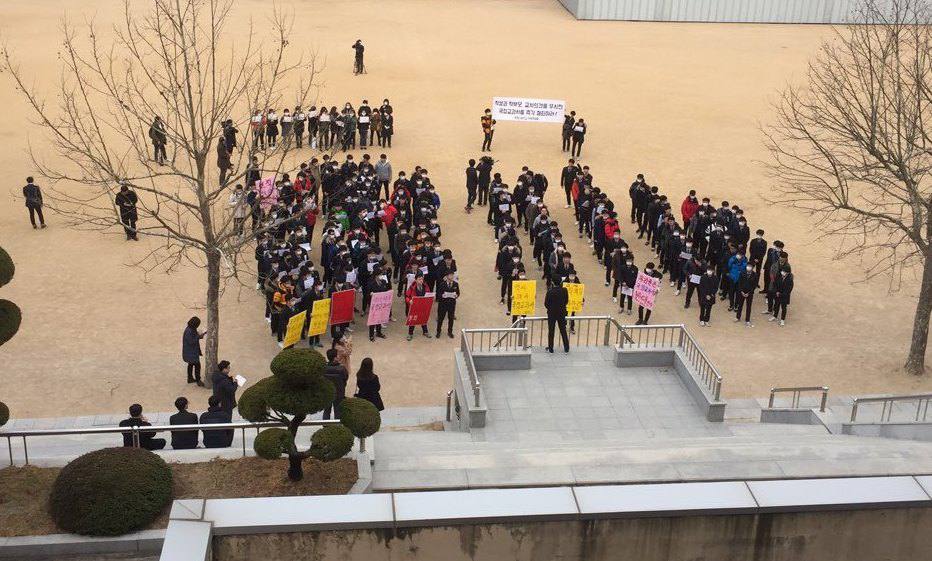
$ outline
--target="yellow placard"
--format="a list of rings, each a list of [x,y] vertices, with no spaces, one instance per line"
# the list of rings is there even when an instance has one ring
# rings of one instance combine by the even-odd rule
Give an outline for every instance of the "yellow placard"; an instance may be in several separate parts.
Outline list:
[[[302,311],[289,319],[286,332],[283,343],[283,348],[291,347],[301,340],[301,334],[306,318],[306,311]]]
[[[313,305],[308,333],[309,336],[315,336],[323,334],[326,331],[330,314],[331,298],[319,300],[314,301]]]
[[[512,282],[512,296],[511,315],[516,316],[521,315],[526,316],[534,314],[536,297],[536,280],[516,280]]]
[[[578,283],[564,283],[563,285],[567,290],[568,294],[567,313],[578,313],[582,311],[584,296],[584,284]]]

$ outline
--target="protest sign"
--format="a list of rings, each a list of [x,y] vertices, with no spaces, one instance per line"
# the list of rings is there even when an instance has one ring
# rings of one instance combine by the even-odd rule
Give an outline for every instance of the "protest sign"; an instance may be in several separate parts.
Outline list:
[[[309,337],[323,334],[326,330],[330,313],[331,299],[325,299],[314,301],[313,305],[308,333]]]
[[[355,290],[350,289],[336,292],[331,295],[331,308],[330,325],[339,325],[351,322],[353,318],[353,311],[355,299]]]
[[[512,297],[511,316],[526,315],[534,315],[536,295],[536,280],[516,280],[512,282]]]
[[[567,290],[568,294],[567,313],[579,313],[582,311],[584,295],[584,284],[578,283],[566,283],[563,285]]]
[[[301,311],[301,312],[291,317],[288,322],[286,331],[282,346],[284,349],[292,346],[301,340],[301,334],[307,315],[306,311]]]
[[[369,310],[367,325],[370,326],[388,323],[392,305],[392,291],[383,291],[385,292],[372,293],[370,297]]]
[[[274,176],[270,176],[261,179],[256,182],[256,189],[260,203],[261,208],[266,212],[278,202],[278,191],[275,187]]]
[[[634,293],[633,298],[635,303],[649,310],[653,309],[656,294],[659,292],[661,281],[642,272],[639,272],[634,289]]]
[[[415,296],[409,308],[406,324],[408,326],[416,326],[425,325],[428,323],[434,300],[434,295],[427,295],[423,296]]]
[[[566,112],[566,102],[562,100],[538,99],[510,97],[494,97],[492,105],[493,119],[500,121],[544,122],[553,123],[562,123]]]

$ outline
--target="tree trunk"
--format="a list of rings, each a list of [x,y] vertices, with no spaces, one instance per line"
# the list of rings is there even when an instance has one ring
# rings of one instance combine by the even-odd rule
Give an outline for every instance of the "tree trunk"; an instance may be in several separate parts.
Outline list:
[[[298,481],[302,480],[304,475],[303,468],[303,457],[299,455],[292,455],[290,454],[288,458],[289,459],[288,478],[293,481]]]
[[[218,362],[219,332],[220,319],[219,314],[219,303],[221,278],[220,269],[220,255],[214,252],[209,252],[206,257],[207,263],[207,274],[208,278],[206,307],[207,311],[205,346],[205,371],[210,382],[210,377],[215,370]]]
[[[905,368],[912,375],[923,375],[925,368],[924,364],[929,332],[930,314],[932,314],[932,251],[925,256],[924,268],[920,290],[919,297],[914,319],[911,346]]]

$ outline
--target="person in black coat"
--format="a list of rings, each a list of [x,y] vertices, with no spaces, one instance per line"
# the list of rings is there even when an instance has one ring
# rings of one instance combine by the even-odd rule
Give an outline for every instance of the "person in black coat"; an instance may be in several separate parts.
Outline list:
[[[739,276],[736,284],[735,299],[735,307],[736,313],[735,322],[740,321],[743,308],[745,312],[745,323],[747,327],[752,327],[751,319],[751,311],[753,302],[753,298],[758,285],[758,275],[752,262],[748,262]]]
[[[565,352],[569,353],[569,340],[567,332],[567,324],[566,319],[567,315],[568,293],[566,289],[562,285],[562,278],[555,275],[552,281],[552,285],[547,291],[544,304],[547,311],[548,335],[548,352],[553,353],[553,348],[555,331],[554,327],[558,325],[561,336]]]
[[[647,309],[640,305],[638,307],[638,316],[639,318],[635,325],[647,325],[652,313],[652,309]],[[649,262],[645,265],[644,274],[653,278],[662,279],[662,274],[655,269],[655,265],[653,262]]]
[[[151,423],[142,415],[142,406],[139,404],[132,404],[129,408],[129,413],[130,417],[119,422],[118,426],[123,427],[128,427],[151,426]],[[164,448],[166,444],[165,439],[159,438],[154,438],[156,431],[139,431],[139,447],[149,450],[159,450]],[[132,432],[123,432],[123,443],[124,447],[133,447],[134,445]]]
[[[794,280],[791,267],[788,263],[781,266],[780,271],[773,281],[771,287],[774,302],[773,315],[769,320],[770,322],[777,320],[779,315],[780,326],[784,326],[787,312],[787,308],[790,303],[790,299],[794,286]]]
[[[200,340],[207,334],[197,331],[202,321],[197,317],[192,317],[189,320],[183,334],[182,345],[182,356],[183,360],[187,365],[187,383],[195,383],[199,386],[204,387],[201,377],[201,369],[200,358],[202,354],[200,346]]]
[[[362,43],[360,39],[356,39],[358,40],[353,44],[351,48],[355,50],[354,67],[354,75],[357,75],[363,73],[365,69],[364,64],[364,52],[365,48]]]
[[[466,171],[467,202],[464,209],[468,214],[473,208],[473,203],[476,201],[477,191],[479,184],[479,173],[476,167],[476,163],[474,159],[470,159]]]
[[[180,397],[175,400],[175,406],[179,412],[169,417],[169,425],[194,425],[198,424],[198,416],[186,410],[190,402],[184,397]],[[190,449],[197,448],[198,444],[198,430],[187,430],[183,431],[171,431],[171,445],[173,449]]]
[[[39,186],[34,183],[34,178],[30,176],[27,179],[27,183],[22,190],[25,201],[25,205],[28,210],[31,224],[34,229],[40,228],[46,228],[42,211],[43,201],[41,190]],[[40,222],[40,226],[36,226],[35,215],[37,214]]]
[[[582,146],[584,142],[587,130],[587,126],[583,119],[579,118],[573,127],[572,140],[571,155],[577,158],[580,156]]]
[[[764,230],[758,229],[756,232],[756,238],[750,241],[748,251],[749,249],[749,261],[753,265],[756,274],[759,276],[763,266],[764,257],[766,256],[768,244],[764,237]]]
[[[453,331],[453,324],[455,317],[455,313],[457,300],[460,296],[460,288],[458,283],[454,279],[454,271],[447,270],[438,284],[436,291],[437,304],[437,324],[435,337],[439,339],[444,319],[447,319],[447,333],[449,338],[454,338]]]
[[[126,184],[121,185],[119,193],[114,197],[114,202],[119,212],[120,220],[121,224],[124,228],[127,240],[133,240],[138,241],[136,226],[138,215],[136,205],[138,201],[138,196]]]
[[[706,273],[701,277],[698,289],[700,310],[700,318],[699,322],[700,326],[708,326],[709,324],[712,306],[715,304],[719,280],[715,273],[715,267],[711,263],[706,266]]]
[[[324,371],[324,377],[332,383],[334,387],[334,398],[332,403],[327,405],[323,413],[323,419],[330,419],[332,410],[335,419],[340,419],[340,406],[345,397],[346,387],[349,376],[347,370],[337,359],[338,351],[334,348],[330,348],[326,354],[328,362]]]
[[[217,365],[217,370],[212,376],[213,395],[217,397],[221,408],[230,414],[236,406],[236,402],[235,395],[238,388],[237,382],[231,375],[229,361],[223,360]]]
[[[488,157],[482,157],[479,162],[476,168],[478,173],[478,205],[481,206],[489,204],[489,192],[491,180],[491,172],[493,168],[494,160]]]
[[[573,158],[568,160],[568,165],[562,169],[560,183],[564,190],[566,198],[566,204],[565,208],[570,208],[573,203],[572,196],[572,185],[581,169]]]
[[[214,395],[208,398],[208,410],[200,415],[200,425],[219,424],[224,424],[233,422],[231,412],[223,410],[220,399]],[[232,443],[234,432],[233,428],[226,430],[202,430],[203,434],[203,441],[205,448],[222,448],[229,447]]]
[[[219,170],[219,184],[222,186],[226,184],[227,177],[232,165],[230,154],[227,148],[226,142],[224,137],[220,137],[218,140],[216,149],[217,155],[217,166]]]
[[[384,406],[380,392],[381,388],[379,378],[373,371],[373,362],[371,358],[367,357],[361,361],[360,367],[356,375],[357,381],[357,390],[355,397],[364,399],[370,402],[380,411],[384,410]]]

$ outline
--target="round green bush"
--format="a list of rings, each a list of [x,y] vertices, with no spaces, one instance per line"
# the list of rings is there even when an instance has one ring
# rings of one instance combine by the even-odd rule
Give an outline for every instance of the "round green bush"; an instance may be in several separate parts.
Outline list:
[[[260,432],[254,440],[254,450],[258,456],[265,459],[272,460],[279,458],[288,451],[292,442],[291,434],[286,429],[280,428],[270,428]]]
[[[253,422],[268,421],[267,415],[268,405],[268,395],[270,387],[274,385],[274,378],[264,378],[248,388],[241,394],[237,402],[237,407],[241,416],[248,421]]]
[[[15,266],[9,254],[0,246],[0,286],[4,286],[11,281],[15,273]]]
[[[347,398],[341,402],[340,409],[340,417],[341,423],[347,427],[356,438],[365,438],[374,434],[379,430],[381,422],[379,410],[371,403],[367,400],[360,398]]]
[[[0,401],[0,426],[5,425],[9,420],[10,416],[10,412],[8,406],[4,403]]]
[[[285,386],[289,388],[303,388],[312,384],[315,378],[321,377],[326,366],[326,361],[322,355],[315,350],[303,348],[302,349],[290,348],[279,352],[269,365],[274,376]]]
[[[344,425],[327,425],[313,433],[311,440],[311,445],[310,452],[311,456],[321,461],[332,461],[343,457],[351,451],[354,441],[353,434]]]
[[[114,536],[141,529],[152,523],[172,499],[172,471],[158,455],[143,449],[122,447],[98,450],[78,457],[63,468],[54,482],[50,496],[50,509],[53,520],[64,531],[85,535]]]
[[[281,383],[279,379],[273,376],[266,392],[268,407],[282,413],[293,415],[310,415],[321,411],[333,401],[335,390],[333,384],[322,376],[311,376],[307,386],[300,388],[289,387]]]
[[[7,300],[0,300],[0,345],[4,344],[14,336],[18,330],[20,326],[22,318],[21,312],[18,306],[12,302]]]

